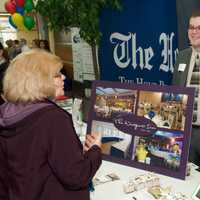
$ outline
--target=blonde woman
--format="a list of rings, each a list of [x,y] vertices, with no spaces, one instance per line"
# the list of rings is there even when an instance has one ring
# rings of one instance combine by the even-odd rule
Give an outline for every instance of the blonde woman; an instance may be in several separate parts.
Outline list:
[[[63,95],[64,76],[60,72],[62,65],[61,60],[56,56],[41,50],[32,50],[17,56],[11,63],[6,72],[3,83],[3,89],[6,102],[0,108],[0,199],[8,200],[56,200],[54,199],[63,200],[89,200],[88,185],[101,163],[101,151],[100,153],[101,137],[92,135],[88,136],[84,147],[84,151],[74,129],[71,116],[47,99],[54,98],[58,95]]]

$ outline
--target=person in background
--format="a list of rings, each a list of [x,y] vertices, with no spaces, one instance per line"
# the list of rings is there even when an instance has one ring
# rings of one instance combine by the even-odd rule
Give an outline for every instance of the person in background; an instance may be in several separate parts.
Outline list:
[[[21,52],[29,51],[30,49],[27,44],[27,40],[23,38],[21,39],[20,40]]]
[[[6,51],[7,51],[9,60],[12,60],[14,56],[14,43],[12,39],[8,39],[10,40],[6,40],[6,42],[5,42],[7,46]]]
[[[11,60],[15,58],[16,56],[22,52],[21,49],[20,43],[19,40],[14,40],[13,43],[13,49],[14,47],[13,54]]]
[[[44,200],[53,200],[57,199],[62,200],[79,200],[89,200],[89,191],[88,186],[101,164],[101,135],[93,134],[87,136],[84,148],[82,145],[74,129],[71,115],[53,103],[49,100],[63,94],[63,81],[65,77],[60,72],[62,67],[62,63],[60,58],[46,51],[35,49],[23,53],[17,56],[11,63],[6,72],[3,83],[4,98],[7,102],[0,106],[0,199],[7,200],[11,198],[14,200],[29,200],[33,199]]]
[[[33,39],[31,44],[31,48],[34,49],[35,48],[39,48],[39,39]]]
[[[200,114],[199,116],[200,110],[200,74],[200,10],[192,13],[192,16],[190,17],[188,29],[188,37],[191,45],[192,46],[188,48],[181,51],[180,51],[175,64],[172,84],[176,85],[180,85],[190,87],[194,87],[196,91],[195,94],[195,100],[193,114],[193,123],[191,139],[189,158],[189,160],[199,166],[200,166]]]
[[[0,104],[4,103],[4,101],[2,97],[3,89],[3,83],[2,85],[4,74],[7,68],[9,63],[8,54],[6,50],[4,48],[1,42],[0,45]]]
[[[43,49],[47,51],[50,51],[49,42],[46,40],[40,40],[39,43],[39,48]]]

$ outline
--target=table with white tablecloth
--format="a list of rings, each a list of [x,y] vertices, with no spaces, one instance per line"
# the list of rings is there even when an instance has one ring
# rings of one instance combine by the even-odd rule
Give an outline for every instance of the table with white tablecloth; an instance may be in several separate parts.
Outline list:
[[[146,171],[139,169],[118,164],[107,161],[103,161],[103,162],[100,168],[97,172],[95,177],[103,177],[104,175],[114,173],[118,175],[120,179],[118,180],[103,183],[103,184],[96,185],[95,188],[94,192],[91,192],[91,200],[131,200],[135,199],[132,197],[134,197],[138,200],[155,200],[152,195],[149,194],[146,189],[138,190],[138,191],[126,194],[123,189],[123,184],[131,177],[146,173],[148,173],[148,171]],[[164,175],[156,174],[159,177],[161,186],[166,187],[171,187],[172,191],[176,192],[180,192],[188,197],[188,199],[192,199],[192,195],[197,187],[200,183],[200,172],[196,170],[196,169],[195,165],[191,164],[191,168],[190,175],[186,176],[186,180],[183,180],[170,177]]]

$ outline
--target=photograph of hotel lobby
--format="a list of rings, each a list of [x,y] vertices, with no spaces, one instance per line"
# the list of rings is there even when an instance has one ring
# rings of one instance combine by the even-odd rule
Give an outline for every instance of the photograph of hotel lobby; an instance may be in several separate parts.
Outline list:
[[[143,116],[147,118],[152,120],[157,126],[158,127],[163,128],[167,128],[177,130],[184,130],[185,124],[186,112],[185,114],[187,104],[188,96],[186,95],[169,93],[153,92],[145,91],[141,91],[139,95],[139,99],[137,115],[139,116]]]
[[[122,114],[130,113],[134,113],[135,109],[135,105],[137,96],[137,91],[133,90],[114,88],[109,88],[97,87],[96,90],[96,101],[94,106],[94,110],[97,118],[108,120],[110,120],[116,117],[117,115]]]

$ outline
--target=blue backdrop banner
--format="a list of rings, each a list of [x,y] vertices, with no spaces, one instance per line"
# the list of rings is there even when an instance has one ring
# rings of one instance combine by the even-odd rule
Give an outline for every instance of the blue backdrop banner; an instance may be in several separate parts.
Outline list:
[[[176,1],[172,0],[156,0],[152,1],[142,0],[123,0],[123,7],[122,11],[117,11],[105,10],[102,15],[100,24],[103,35],[99,50],[99,60],[101,76],[101,80],[119,81],[121,82],[142,84],[144,83],[148,84],[153,83],[161,85],[170,84],[172,76],[175,59],[178,52],[177,45],[177,26],[176,5]]]

